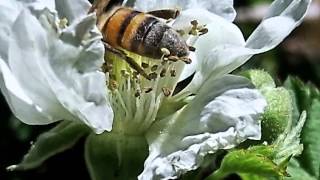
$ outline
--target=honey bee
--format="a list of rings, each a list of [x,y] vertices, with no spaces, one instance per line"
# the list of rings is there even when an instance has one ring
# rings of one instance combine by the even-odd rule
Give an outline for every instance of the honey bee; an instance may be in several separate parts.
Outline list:
[[[161,59],[164,55],[173,60],[184,60],[185,62],[190,63],[190,59],[188,58],[189,50],[194,49],[188,46],[185,41],[181,38],[180,34],[166,24],[162,19],[171,19],[175,18],[179,15],[179,11],[175,9],[161,10],[157,10],[145,13],[134,10],[128,7],[119,6],[111,8],[108,7],[110,0],[95,0],[89,12],[90,13],[95,11],[97,16],[97,25],[103,36],[103,41],[107,50],[123,58],[133,68],[139,73],[148,79],[148,75],[143,70],[132,58],[128,57],[122,49],[135,53],[139,55],[149,57],[155,59]]]

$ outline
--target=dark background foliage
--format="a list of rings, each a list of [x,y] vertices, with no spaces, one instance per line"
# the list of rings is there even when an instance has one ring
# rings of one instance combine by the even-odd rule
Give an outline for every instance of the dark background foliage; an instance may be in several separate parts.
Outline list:
[[[15,180],[44,179],[48,180],[53,179],[67,179],[71,178],[82,179],[90,179],[86,169],[83,157],[83,139],[73,148],[51,158],[40,167],[34,170],[23,172],[7,172],[5,168],[8,166],[19,162],[28,150],[32,141],[41,133],[53,127],[55,125],[41,126],[29,126],[22,123],[13,117],[2,95],[1,94],[0,99],[1,127],[0,125],[0,180]],[[304,23],[298,28],[276,49],[264,54],[255,56],[246,64],[240,70],[251,68],[265,69],[270,72],[279,84],[285,80],[288,75],[298,76],[305,81],[309,81],[319,86],[320,84],[320,50],[320,34],[318,33],[320,28],[319,14],[312,12],[306,19]],[[265,8],[260,4],[271,0],[239,0],[234,2],[239,11],[238,17],[236,22],[241,28],[245,35],[248,36],[256,26],[260,20],[261,16],[253,11],[259,7]],[[319,1],[315,0],[314,6],[319,6]]]

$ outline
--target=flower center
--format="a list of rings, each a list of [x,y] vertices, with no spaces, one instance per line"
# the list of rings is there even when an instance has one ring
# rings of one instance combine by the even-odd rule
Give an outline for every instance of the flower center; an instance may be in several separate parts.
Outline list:
[[[137,65],[143,70],[144,75],[122,58],[110,53],[106,53],[106,62],[103,67],[108,77],[108,89],[111,95],[110,100],[112,104],[115,116],[113,131],[120,131],[126,134],[140,134],[145,132],[156,119],[158,110],[164,98],[169,98],[172,94],[185,63],[180,61],[169,59],[164,56],[160,59],[153,59],[128,52],[126,52],[130,58],[132,58]]]

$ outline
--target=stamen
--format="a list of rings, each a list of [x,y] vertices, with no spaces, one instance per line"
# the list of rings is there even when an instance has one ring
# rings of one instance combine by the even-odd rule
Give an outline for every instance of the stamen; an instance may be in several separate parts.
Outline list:
[[[142,62],[141,66],[146,69],[146,68],[150,67],[148,66],[150,65],[144,62]]]
[[[179,60],[179,57],[175,56],[169,56],[168,59],[169,61],[176,62]]]
[[[193,25],[195,27],[199,26],[198,25],[198,21],[197,20],[193,20],[190,22],[192,26]]]
[[[191,30],[189,31],[189,35],[193,35],[196,36],[197,35],[198,25],[198,21],[196,20],[194,20],[190,22],[192,26]]]
[[[149,79],[152,80],[156,79],[158,75],[156,72],[152,72],[154,73],[150,73],[148,76]]]
[[[199,36],[203,35],[207,33],[208,33],[208,29],[206,28],[202,28],[204,29],[200,29],[199,32],[200,32]]]
[[[208,29],[204,27],[206,27],[206,25],[199,25],[198,21],[196,20],[194,20],[190,22],[192,26],[190,32],[189,30],[189,35],[200,36],[205,34],[208,33]]]
[[[108,72],[112,72],[113,65],[110,63],[104,62],[101,68],[102,68],[102,72],[107,73]]]
[[[114,90],[116,90],[118,88],[118,84],[117,81],[113,80],[115,79],[110,79],[109,84],[109,89]]]
[[[161,63],[161,65],[164,65],[170,60],[166,57],[164,57]]]
[[[135,71],[132,73],[132,77],[135,79],[139,79],[139,73],[136,71]]]
[[[171,69],[170,72],[171,77],[176,77],[176,70],[175,69]]]
[[[141,95],[141,91],[140,90],[136,90],[135,95],[135,97],[140,97]]]
[[[153,89],[150,87],[147,88],[146,87],[144,92],[146,93],[150,93]]]
[[[170,96],[171,92],[172,91],[168,88],[164,87],[162,89],[163,94],[167,97]]]
[[[126,77],[126,79],[130,77],[130,74],[125,70],[121,70],[121,74],[125,79]]]
[[[152,73],[153,72],[157,70],[158,69],[158,65],[153,65],[151,68]]]
[[[196,49],[196,48],[192,46],[188,46],[189,50],[190,51],[194,52]]]
[[[186,57],[181,57],[180,60],[181,60],[187,64],[191,64],[192,62],[192,60],[190,58]]]
[[[160,77],[165,77],[167,70],[168,69],[163,68],[160,73]]]
[[[59,28],[63,29],[67,27],[68,25],[68,19],[64,17],[65,18],[60,19],[60,21],[58,23]]]
[[[166,48],[161,48],[161,52],[162,52],[164,56],[169,56],[171,54],[169,50]]]

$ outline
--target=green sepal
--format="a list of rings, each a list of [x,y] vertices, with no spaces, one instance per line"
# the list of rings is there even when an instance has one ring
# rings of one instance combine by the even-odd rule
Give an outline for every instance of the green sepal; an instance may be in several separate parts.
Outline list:
[[[224,178],[230,174],[234,173],[246,175],[247,174],[251,176],[268,177],[272,177],[279,178],[287,176],[285,169],[281,168],[270,159],[269,160],[268,156],[272,155],[267,152],[272,152],[271,148],[268,151],[269,146],[265,146],[265,148],[262,152],[262,147],[258,150],[238,150],[232,151],[225,156],[219,169],[209,176],[208,180],[216,180]]]
[[[262,70],[250,70],[242,72],[241,71],[240,75],[245,77],[247,78],[254,84],[257,89],[270,88],[275,88],[276,86],[274,82],[272,77],[266,72]]]
[[[284,133],[280,135],[274,143],[273,142],[275,156],[273,161],[281,166],[286,166],[291,157],[300,155],[303,150],[303,146],[300,141],[300,136],[301,132],[306,120],[306,112],[303,112],[300,117],[300,118],[295,126],[291,126],[286,129]]]
[[[137,179],[137,177],[143,170],[143,165],[146,158],[148,154],[148,145],[144,137],[145,136],[133,136],[116,133],[113,132],[109,133],[105,133],[98,135],[92,134],[87,138],[85,146],[85,156],[86,164],[90,174],[92,180],[110,180],[115,179],[120,180]]]
[[[46,160],[51,157],[72,147],[77,143],[80,138],[86,135],[90,132],[90,129],[86,126],[82,124],[70,122],[71,121],[64,121],[59,124],[51,130],[40,135],[37,139],[32,145],[28,153],[24,157],[22,161],[19,164],[10,166],[6,169],[10,171],[19,170],[26,170],[35,168],[39,166]]]

